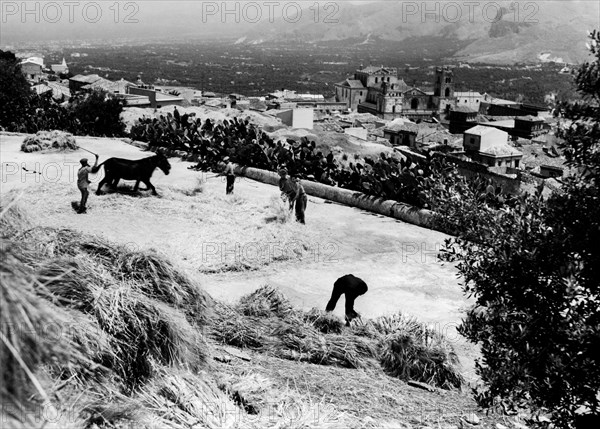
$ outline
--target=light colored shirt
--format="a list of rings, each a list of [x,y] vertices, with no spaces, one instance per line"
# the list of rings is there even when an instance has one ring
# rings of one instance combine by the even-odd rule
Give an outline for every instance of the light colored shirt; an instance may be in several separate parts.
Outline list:
[[[233,175],[235,174],[234,171],[233,163],[231,162],[230,162],[226,165],[224,173],[226,175]]]
[[[78,179],[77,186],[81,189],[87,189],[88,185],[92,182],[89,179],[89,173],[91,172],[92,168],[93,167],[87,166],[82,166],[78,171]]]

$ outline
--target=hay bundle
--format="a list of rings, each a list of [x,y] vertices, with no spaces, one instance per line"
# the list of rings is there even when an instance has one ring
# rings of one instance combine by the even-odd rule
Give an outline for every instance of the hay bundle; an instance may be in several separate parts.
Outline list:
[[[49,149],[70,150],[74,150],[78,149],[75,139],[72,134],[61,131],[55,130],[53,131],[39,131],[33,136],[26,137],[21,146],[21,151],[28,152],[32,152]]]
[[[77,363],[81,355],[77,347],[67,337],[47,334],[50,327],[57,329],[69,323],[69,317],[60,309],[35,294],[32,284],[34,278],[4,244],[0,242],[0,366],[2,370],[2,382],[0,388],[1,400],[8,402],[24,402],[34,387],[43,399],[49,400],[39,382],[33,374],[37,366],[44,364],[54,365],[57,361],[61,364]]]
[[[331,333],[340,334],[344,327],[344,323],[341,319],[330,312],[327,312],[314,308],[303,315],[303,320],[310,324],[316,329],[322,333],[326,334]]]
[[[438,387],[447,389],[454,388],[460,388],[464,380],[456,368],[458,361],[455,354],[449,354],[437,347],[432,347],[427,344],[417,344],[414,338],[402,333],[389,335],[382,343],[380,357],[381,366],[390,375],[405,380],[415,380],[431,384]]]
[[[31,225],[28,217],[25,211],[19,203],[18,204],[19,195],[9,192],[0,199],[0,235],[2,238],[11,239],[26,230],[29,229]]]
[[[309,325],[305,324],[292,325],[287,324],[272,332],[278,340],[271,344],[271,351],[277,356],[289,359],[304,361],[316,364],[338,366],[350,368],[363,368],[369,366],[367,359],[373,357],[373,352],[368,344],[364,339],[354,336],[322,335]]]
[[[94,318],[99,326],[109,337],[110,346],[93,354],[100,357],[102,363],[113,369],[130,385],[135,385],[146,380],[152,373],[151,359],[164,364],[187,364],[196,369],[205,359],[205,345],[199,333],[187,321],[185,315],[163,303],[154,300],[140,293],[137,286],[128,283],[108,282],[95,272],[93,264],[81,259],[58,258],[43,265],[39,271],[40,278],[46,282],[46,286],[56,303],[68,308],[79,311]],[[84,342],[78,337],[78,343]]]
[[[427,329],[424,324],[413,317],[405,315],[401,313],[396,313],[396,314],[379,317],[366,323],[371,323],[373,328],[382,335],[389,335],[399,333],[403,333],[410,336],[421,336],[426,329]]]
[[[45,254],[49,256],[77,256],[84,253],[99,259],[100,263],[111,266],[117,261],[120,255],[126,252],[125,247],[111,243],[101,237],[85,234],[69,229],[63,228],[41,227],[37,227],[27,231],[28,237],[40,242]]]
[[[245,317],[241,315],[236,311],[219,304],[217,312],[218,317],[212,328],[212,336],[218,341],[222,343],[242,348],[259,349],[264,345],[265,341],[264,334],[260,328],[261,324],[261,319]]]
[[[102,238],[77,232],[69,229],[36,228],[29,231],[40,244],[47,256],[76,256],[80,259],[82,253],[94,258],[96,264],[104,266],[106,272],[112,273],[111,283],[120,280],[130,281],[140,292],[154,299],[166,302],[178,308],[184,309],[195,323],[202,324],[206,322],[209,297],[190,279],[175,268],[170,261],[152,251],[129,251],[123,246],[111,243]]]
[[[96,302],[102,291],[108,284],[107,280],[100,274],[94,264],[82,258],[66,258],[62,257],[49,260],[41,264],[36,272],[39,279],[50,293],[53,301],[60,306],[78,310],[85,313],[92,313]]]
[[[65,313],[69,315],[70,321],[69,325],[64,328],[68,337],[76,344],[81,352],[88,360],[80,363],[86,367],[88,373],[98,375],[105,375],[108,369],[101,364],[105,362],[115,362],[118,358],[116,351],[112,346],[111,342],[112,338],[99,326],[98,322],[90,316],[75,310],[67,309],[63,309]],[[69,371],[75,375],[80,375],[82,374]],[[73,368],[67,368],[69,370]]]
[[[353,334],[359,336],[367,338],[373,340],[381,340],[382,336],[381,332],[375,327],[374,323],[370,320],[365,321],[359,318],[352,321],[351,328]]]
[[[120,255],[114,269],[126,278],[133,280],[144,294],[155,299],[163,301],[185,310],[193,317],[196,322],[201,324],[205,323],[208,298],[192,280],[177,270],[169,261],[153,251],[146,251],[142,252],[129,252]]]
[[[150,299],[136,292],[134,286],[122,284],[103,290],[95,302],[93,312],[101,328],[112,337],[111,345],[115,349],[116,361],[111,362],[112,367],[128,385],[134,386],[147,380],[152,374],[152,360],[167,365],[184,363],[193,369],[198,369],[205,360],[205,345],[199,333],[187,321],[182,313],[164,304]]]
[[[275,316],[284,318],[293,314],[294,310],[291,304],[285,296],[276,288],[270,285],[265,285],[250,294],[245,296],[240,299],[238,306],[239,311],[244,315],[262,317]]]

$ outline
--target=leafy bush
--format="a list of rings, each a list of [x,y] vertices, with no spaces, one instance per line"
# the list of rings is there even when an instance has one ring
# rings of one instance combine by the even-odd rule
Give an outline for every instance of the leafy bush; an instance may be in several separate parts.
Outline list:
[[[69,101],[68,109],[72,114],[75,119],[75,130],[68,130],[77,135],[87,134],[94,136],[104,136],[109,137],[124,136],[125,126],[120,117],[124,106],[124,101],[110,96],[105,91],[97,90],[88,93],[76,93]]]
[[[18,60],[12,52],[7,52],[0,50],[0,127],[12,131],[22,131],[25,126],[25,119],[32,111],[32,104],[34,96],[26,79],[22,72],[21,67]]]
[[[569,166],[576,167],[578,172],[564,180],[563,188],[544,201],[540,195],[525,197],[512,201],[500,210],[494,210],[459,182],[447,181],[444,190],[450,209],[457,207],[457,199],[466,199],[462,206],[469,212],[452,211],[454,225],[461,225],[458,238],[447,241],[442,255],[445,260],[458,263],[459,272],[464,279],[464,291],[476,299],[476,305],[469,310],[459,332],[480,346],[483,358],[476,367],[486,387],[476,390],[476,398],[483,406],[490,406],[499,399],[516,406],[525,405],[537,413],[550,412],[557,427],[572,427],[580,410],[597,416],[600,412],[600,325],[600,203],[600,85],[600,33],[592,32],[591,52],[596,56],[594,62],[582,65],[576,77],[577,86],[583,97],[583,102],[562,104],[560,114],[573,122],[559,135],[566,140],[562,148]]]

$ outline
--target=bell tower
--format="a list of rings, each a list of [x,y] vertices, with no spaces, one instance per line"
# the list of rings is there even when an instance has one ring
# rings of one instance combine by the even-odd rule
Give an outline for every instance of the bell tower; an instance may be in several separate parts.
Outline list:
[[[436,67],[436,75],[434,89],[434,95],[438,97],[445,98],[450,98],[454,97],[454,78],[452,70],[447,66],[441,67]]]

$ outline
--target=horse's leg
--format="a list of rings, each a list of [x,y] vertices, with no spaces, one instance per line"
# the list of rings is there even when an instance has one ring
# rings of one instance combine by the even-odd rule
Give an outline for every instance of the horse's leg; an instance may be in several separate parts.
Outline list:
[[[115,177],[112,181],[112,182],[111,186],[115,189],[117,189],[117,185],[120,180],[120,177]]]
[[[146,185],[147,189],[151,189],[153,194],[153,195],[157,196],[159,194],[156,191],[155,187],[151,184],[149,179],[145,179],[147,180],[143,180],[144,184]]]
[[[136,180],[136,182],[133,189],[133,192],[137,192],[139,188],[140,180]]]
[[[101,190],[103,186],[104,185],[108,183],[109,183],[109,176],[106,175],[99,183],[97,188],[96,195],[101,195]]]

